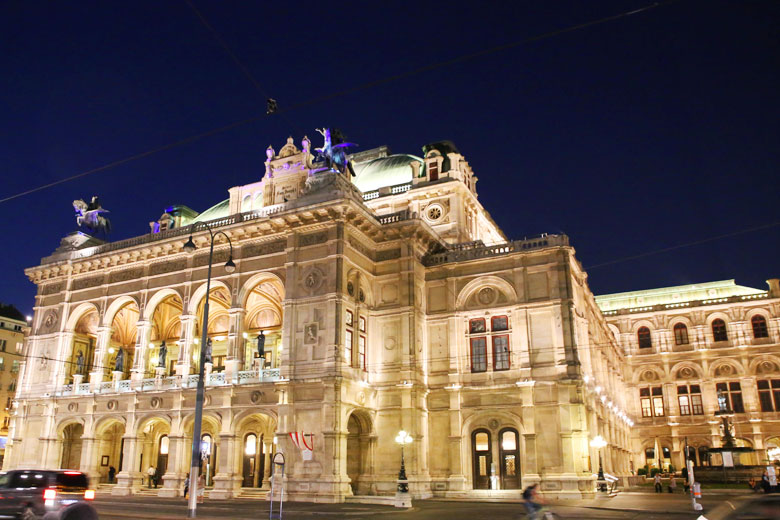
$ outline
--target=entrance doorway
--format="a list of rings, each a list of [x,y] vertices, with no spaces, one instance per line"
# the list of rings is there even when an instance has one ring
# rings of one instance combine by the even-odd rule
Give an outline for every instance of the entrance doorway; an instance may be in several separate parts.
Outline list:
[[[69,425],[63,429],[62,436],[62,451],[60,468],[65,469],[80,469],[80,463],[83,443],[82,438],[84,428],[82,424],[75,423]]]
[[[242,476],[242,487],[262,487],[264,468],[263,437],[251,432],[244,436],[243,451]]]
[[[520,482],[519,451],[518,434],[516,430],[512,428],[506,428],[500,431],[499,435],[500,473],[501,489],[519,489],[521,486]]]
[[[474,430],[472,434],[473,470],[473,485],[474,489],[490,489],[490,480],[492,465],[491,442],[491,436],[489,431],[485,429]]]
[[[161,436],[159,441],[157,463],[156,467],[157,471],[157,485],[160,486],[164,483],[164,476],[167,470],[169,447],[169,439],[168,435]]]

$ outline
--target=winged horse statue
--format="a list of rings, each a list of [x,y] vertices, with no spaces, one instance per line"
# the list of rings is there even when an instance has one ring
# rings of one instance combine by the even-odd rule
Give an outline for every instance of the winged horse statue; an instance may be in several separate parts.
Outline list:
[[[111,230],[110,220],[102,214],[108,212],[108,210],[103,209],[97,196],[93,196],[89,204],[82,199],[74,200],[72,204],[76,212],[76,221],[79,227],[85,227],[92,232],[101,232],[108,234]]]
[[[328,128],[316,129],[324,138],[324,143],[322,148],[315,148],[319,155],[325,159],[326,164],[330,169],[334,169],[345,175],[348,170],[352,177],[356,176],[353,168],[346,155],[346,148],[357,145],[353,143],[344,142],[341,134],[337,129],[333,133],[336,141],[334,145],[331,133],[331,129]]]

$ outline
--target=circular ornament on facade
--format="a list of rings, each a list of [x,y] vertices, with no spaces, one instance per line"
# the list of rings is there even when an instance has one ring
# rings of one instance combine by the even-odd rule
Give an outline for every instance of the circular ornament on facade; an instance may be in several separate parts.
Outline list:
[[[158,397],[153,397],[150,402],[151,407],[155,409],[157,409],[161,407],[162,403],[162,399]]]
[[[205,395],[204,398],[204,406],[208,406],[211,405],[212,400],[210,395]]]
[[[426,209],[425,213],[426,219],[430,221],[435,223],[442,219],[444,215],[444,209],[439,203],[435,203],[429,205]]]
[[[735,372],[734,368],[730,365],[729,364],[725,364],[717,368],[716,373],[720,376],[729,376],[734,374]]]
[[[477,296],[478,302],[484,305],[488,305],[494,303],[497,297],[496,291],[491,287],[484,287],[478,292]]]
[[[116,409],[118,405],[118,401],[116,400],[109,400],[107,403],[107,409],[110,410],[114,410]]]
[[[775,372],[777,369],[776,365],[770,361],[763,361],[758,365],[757,370],[758,373],[767,374]]]
[[[358,298],[360,302],[365,302],[365,295],[363,289],[361,288],[358,293],[359,294]]]
[[[648,382],[656,381],[658,378],[657,374],[654,371],[648,370],[642,374],[641,379]]]
[[[74,412],[78,411],[78,403],[70,403],[67,408],[69,412]]]
[[[385,339],[383,345],[386,350],[392,350],[396,348],[396,344],[397,344],[396,340],[394,337],[390,337]]]
[[[323,273],[317,268],[315,267],[310,269],[303,279],[303,284],[308,291],[312,293],[318,289],[322,285],[323,279]]]
[[[492,430],[497,430],[499,426],[499,422],[498,420],[494,418],[495,419],[491,419],[488,423],[489,428]]]
[[[696,371],[694,370],[690,367],[682,367],[678,373],[678,378],[681,379],[692,379],[696,377]]]
[[[263,392],[259,391],[253,391],[251,395],[250,396],[250,401],[254,404],[256,404],[260,402],[263,396]]]
[[[350,280],[347,284],[347,291],[350,296],[354,296],[354,285]]]

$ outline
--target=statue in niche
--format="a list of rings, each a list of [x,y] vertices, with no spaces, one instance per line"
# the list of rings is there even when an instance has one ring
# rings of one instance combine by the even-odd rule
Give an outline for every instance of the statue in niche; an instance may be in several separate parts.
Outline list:
[[[212,363],[212,341],[210,337],[207,341],[204,351],[204,363]]]
[[[323,147],[314,149],[319,153],[318,157],[323,157],[328,168],[344,174],[348,171],[354,177],[356,175],[352,166],[346,155],[346,148],[357,145],[353,143],[344,142],[344,137],[338,129],[332,131],[328,128],[316,129],[324,138],[324,142]]]
[[[115,361],[114,371],[119,372],[123,372],[124,368],[124,350],[121,348],[119,348],[116,356]]]
[[[162,341],[158,357],[158,367],[164,368],[166,366],[167,348],[165,341]]]
[[[76,373],[79,374],[83,374],[84,368],[84,359],[83,352],[79,350],[76,360]]]
[[[261,364],[265,355],[265,351],[264,349],[266,337],[261,329],[256,339],[256,344],[257,354],[258,358],[261,358]]]
[[[93,196],[90,203],[86,203],[83,199],[74,200],[72,204],[76,212],[76,222],[79,227],[85,227],[89,232],[96,233],[101,233],[108,234],[111,230],[110,220],[102,214],[108,213],[108,210],[103,209],[97,196]]]

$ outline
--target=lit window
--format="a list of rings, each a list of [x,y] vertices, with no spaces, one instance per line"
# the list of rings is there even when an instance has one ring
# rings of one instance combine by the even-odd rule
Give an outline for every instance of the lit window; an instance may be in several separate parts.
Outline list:
[[[735,413],[745,413],[741,390],[740,382],[716,383],[716,390],[718,394],[719,406],[722,409],[724,405],[729,406],[731,411]]]
[[[491,330],[494,332],[500,331],[504,331],[508,330],[508,321],[507,316],[496,316],[491,319]]]
[[[721,319],[717,319],[712,322],[712,326],[713,338],[716,342],[724,341],[728,340],[727,330],[725,322]]]
[[[751,318],[751,323],[753,331],[754,338],[758,339],[763,338],[767,338],[769,337],[766,319],[760,315],[756,315]]]
[[[757,381],[760,406],[762,412],[771,412],[776,411],[780,412],[780,379],[776,379],[774,380],[761,380]]]
[[[504,335],[493,337],[493,358],[494,370],[507,370],[510,368],[509,347],[509,341],[508,336]]]
[[[652,346],[651,334],[648,327],[640,327],[637,332],[638,341],[639,345],[639,348],[651,348]]]
[[[477,432],[475,436],[475,451],[489,451],[489,437],[487,432]]]
[[[659,387],[640,388],[640,400],[642,417],[660,417],[664,416],[663,394],[662,387],[658,386]]]
[[[685,345],[689,343],[688,332],[687,326],[682,323],[675,324],[673,329],[674,333],[675,343],[677,345]]]
[[[486,332],[486,326],[484,318],[480,318],[476,319],[469,320],[469,333],[472,334],[478,333],[482,333]]]
[[[359,338],[359,348],[358,352],[359,356],[359,360],[358,360],[360,368],[365,371],[367,369],[366,360],[366,338],[363,334]]]
[[[487,358],[486,337],[471,338],[471,372],[485,372],[487,369]]]
[[[703,407],[700,386],[698,385],[681,385],[677,387],[678,395],[678,399],[681,415],[703,415]]]

